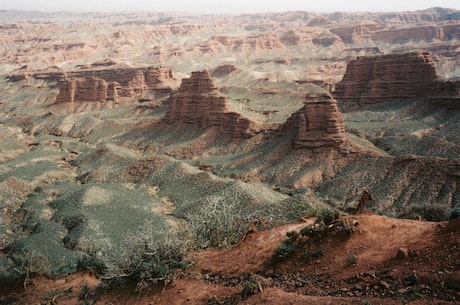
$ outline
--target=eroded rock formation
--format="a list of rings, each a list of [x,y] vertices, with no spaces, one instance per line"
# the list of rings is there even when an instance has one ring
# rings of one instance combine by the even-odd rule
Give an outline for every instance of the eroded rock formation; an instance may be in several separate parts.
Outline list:
[[[171,92],[174,81],[170,67],[150,67],[141,69],[135,68],[110,68],[99,70],[87,70],[75,71],[62,75],[58,85],[59,89],[59,93],[56,99],[56,103],[75,102],[96,102],[113,101],[118,102],[131,99],[142,94],[147,90],[156,90],[167,93]]]
[[[293,114],[280,129],[280,134],[283,135],[294,132],[296,133],[293,143],[295,148],[309,148],[315,150],[328,150],[332,148],[339,149],[343,147],[346,141],[343,119],[342,115],[338,109],[337,102],[327,91],[316,95],[309,95],[305,97],[305,106]]]
[[[444,24],[421,24],[416,26],[394,27],[389,27],[380,22],[374,21],[363,21],[357,24],[335,27],[330,29],[331,32],[339,36],[343,42],[351,44],[366,40],[369,41],[379,41],[387,43],[406,43],[410,41],[446,41],[459,39],[460,34],[460,23],[455,21]]]
[[[249,36],[242,38],[223,36],[215,36],[211,37],[211,41],[216,42],[226,47],[234,50],[259,49],[275,49],[284,47],[282,43],[278,39],[276,36],[270,33],[259,35]]]
[[[225,133],[230,134],[231,138],[235,140],[248,138],[254,135],[258,132],[259,128],[257,123],[245,117],[238,113],[230,111],[227,107],[227,102],[225,98],[214,85],[208,71],[205,70],[201,71],[193,72],[190,78],[183,79],[179,90],[171,96],[167,103],[171,106],[163,121],[167,124],[192,124],[197,125],[203,129],[211,127],[218,127]]]
[[[383,101],[418,97],[453,96],[457,95],[453,84],[439,79],[436,73],[433,59],[430,53],[422,52],[417,53],[395,54],[369,57],[360,57],[349,62],[347,69],[341,81],[336,84],[335,96],[341,104],[346,105],[356,104],[360,105],[365,104],[370,104]]]

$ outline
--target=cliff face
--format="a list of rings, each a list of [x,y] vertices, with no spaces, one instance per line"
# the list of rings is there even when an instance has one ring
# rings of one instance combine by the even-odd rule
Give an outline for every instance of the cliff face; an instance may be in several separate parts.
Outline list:
[[[368,104],[382,101],[418,97],[432,95],[440,91],[444,90],[444,84],[438,79],[432,57],[430,53],[409,53],[407,54],[397,54],[368,57],[360,57],[349,62],[345,73],[342,80],[336,84],[335,97],[342,103],[347,103]]]
[[[108,96],[108,85],[106,81],[100,78],[96,77],[90,78],[78,78],[66,80],[62,81],[59,85],[61,90],[56,98],[56,103],[68,102],[72,103],[76,101],[81,102],[99,102],[106,101]]]
[[[258,130],[257,124],[249,119],[235,112],[231,112],[227,107],[225,98],[214,85],[208,71],[204,71],[192,72],[191,78],[183,79],[178,91],[172,95],[168,101],[170,108],[164,118],[165,124],[194,124],[203,129],[211,127],[217,127],[224,133],[230,134],[231,138],[235,140],[248,138],[256,134]]]
[[[460,35],[460,23],[456,21],[446,24],[429,24],[413,26],[395,27],[386,27],[383,23],[374,21],[366,21],[358,24],[335,27],[330,29],[330,32],[337,35],[345,43],[350,44],[365,40],[379,41],[387,43],[406,43],[409,41],[446,41],[458,39]]]
[[[314,96],[306,96],[304,107],[293,114],[280,129],[280,134],[283,135],[294,132],[296,133],[293,143],[295,148],[308,148],[319,151],[326,150],[333,148],[339,149],[343,147],[346,141],[343,118],[337,106],[337,101],[328,93],[321,93]]]
[[[172,92],[171,83],[174,81],[170,67],[150,67],[141,69],[131,68],[111,68],[91,71],[91,70],[74,71],[60,76],[58,85],[59,89],[59,93],[56,99],[56,103],[75,102],[96,102],[113,101],[118,102],[128,100],[141,94],[147,90],[158,90],[168,92]],[[53,78],[57,78],[54,74]]]

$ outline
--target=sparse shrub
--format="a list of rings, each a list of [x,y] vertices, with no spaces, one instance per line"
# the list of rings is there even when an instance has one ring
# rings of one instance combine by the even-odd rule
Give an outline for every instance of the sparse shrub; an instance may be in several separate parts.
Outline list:
[[[320,208],[315,211],[316,217],[317,217],[317,221],[321,221],[324,222],[325,225],[327,225],[333,222],[334,220],[338,219],[339,214],[338,213],[335,209],[329,208]]]
[[[295,221],[299,220],[303,217],[307,217],[312,216],[312,207],[308,204],[304,202],[300,201],[298,201],[291,205],[288,215],[288,218]]]
[[[280,245],[276,248],[274,256],[278,259],[282,259],[287,257],[295,251],[294,245],[290,238],[287,238],[283,240]]]
[[[16,266],[15,271],[19,273],[19,277],[24,279],[24,286],[26,286],[30,278],[36,276],[46,276],[50,275],[50,269],[51,265],[47,257],[43,254],[37,251],[32,251],[28,252],[18,252],[10,257],[15,261]]]
[[[295,250],[298,246],[300,235],[297,231],[291,231],[286,234],[288,238],[284,239],[276,249],[269,262],[269,265],[271,262],[271,264],[275,263],[280,260],[284,259],[290,256]]]
[[[408,304],[418,299],[424,299],[424,297],[419,288],[413,288],[415,289],[411,289],[404,293],[399,293],[399,295],[401,302],[402,305]]]
[[[259,275],[255,274],[250,274],[246,281],[244,282],[242,291],[241,292],[241,296],[243,300],[255,294],[263,291],[263,287],[266,287],[268,284],[267,280],[263,277]]]
[[[320,258],[320,257],[324,256],[324,253],[322,249],[320,248],[319,248],[315,250],[308,250],[308,249],[304,251],[301,257],[304,261],[308,262],[312,259]]]
[[[352,253],[350,253],[346,256],[345,261],[346,265],[348,266],[352,266],[356,265],[358,261],[358,257],[354,254]]]
[[[435,222],[444,221],[448,219],[447,212],[443,207],[431,205],[423,205],[421,206],[415,206],[407,209],[398,215],[398,218],[415,219],[421,219],[427,221],[431,221]]]
[[[251,278],[245,282],[243,288],[243,289],[241,292],[241,296],[245,299],[249,298],[252,295],[256,294],[259,290],[259,285],[257,285],[257,282],[252,278]]]
[[[325,232],[327,227],[323,221],[318,222],[317,220],[313,225],[310,225],[305,227],[300,231],[300,235],[308,237],[321,237],[324,233]]]
[[[111,261],[108,257],[103,255],[98,263],[104,265],[102,278],[106,287],[110,287],[118,285],[123,285],[129,282],[133,282],[137,283],[136,290],[141,291],[149,285],[160,282],[166,284],[173,281],[183,273],[188,264],[185,260],[185,256],[190,249],[192,240],[188,232],[170,232],[161,240],[156,241],[150,240],[146,240],[143,245],[136,249],[132,249],[122,255],[117,262]]]
[[[239,203],[236,202],[228,204],[224,204],[216,200],[217,201],[211,201],[199,208],[199,210],[189,214],[187,218],[191,231],[195,233],[199,248],[218,247],[229,247],[239,242],[242,238],[249,230],[252,224],[257,221],[259,215],[257,211],[253,212],[244,211]]]

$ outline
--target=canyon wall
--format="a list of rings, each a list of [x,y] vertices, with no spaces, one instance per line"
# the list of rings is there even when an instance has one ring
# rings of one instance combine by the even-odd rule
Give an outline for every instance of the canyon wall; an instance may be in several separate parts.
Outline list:
[[[172,74],[171,68],[167,67],[149,67],[140,69],[136,68],[129,68],[90,70],[72,71],[55,78],[59,79],[58,85],[59,92],[56,98],[56,103],[75,102],[97,102],[112,101],[119,102],[131,99],[142,94],[147,90],[157,90],[166,93],[171,93],[174,80]]]
[[[334,95],[343,106],[354,104],[362,105],[375,103],[387,100],[393,100],[422,97],[427,98],[431,98],[442,95],[451,97],[457,95],[455,87],[451,82],[443,81],[439,79],[435,69],[433,59],[430,53],[422,52],[417,53],[395,54],[367,57],[360,57],[349,62],[345,73],[342,80],[336,84]]]

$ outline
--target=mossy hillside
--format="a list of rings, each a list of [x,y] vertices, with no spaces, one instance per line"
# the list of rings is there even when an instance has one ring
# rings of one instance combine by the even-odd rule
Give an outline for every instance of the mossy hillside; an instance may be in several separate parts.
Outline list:
[[[17,234],[17,239],[9,245],[8,258],[19,264],[18,257],[24,262],[33,258],[29,257],[48,257],[48,267],[44,269],[42,273],[58,274],[75,272],[78,266],[94,267],[96,261],[102,270],[96,270],[104,274],[110,269],[126,263],[130,258],[130,253],[133,249],[137,249],[136,256],[143,248],[145,252],[157,243],[161,244],[167,234],[175,230],[172,223],[165,217],[156,212],[158,207],[162,205],[161,201],[150,193],[144,188],[131,188],[118,184],[100,184],[81,185],[67,183],[45,188],[29,197],[23,207],[26,212],[25,220],[22,228],[22,232]]]

